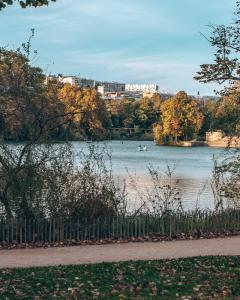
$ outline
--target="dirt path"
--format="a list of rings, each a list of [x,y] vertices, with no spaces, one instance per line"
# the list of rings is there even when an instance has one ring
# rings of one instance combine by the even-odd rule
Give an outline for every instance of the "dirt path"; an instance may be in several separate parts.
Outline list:
[[[59,248],[37,249],[15,250],[4,250],[0,251],[0,268],[28,267],[33,266],[52,266],[56,265],[83,264],[105,262],[113,262],[131,260],[145,260],[156,259],[179,258],[197,256],[220,255],[240,255],[240,237],[231,237],[233,238],[228,238],[205,240],[181,241],[153,243],[137,243],[115,244],[88,246],[82,246]]]

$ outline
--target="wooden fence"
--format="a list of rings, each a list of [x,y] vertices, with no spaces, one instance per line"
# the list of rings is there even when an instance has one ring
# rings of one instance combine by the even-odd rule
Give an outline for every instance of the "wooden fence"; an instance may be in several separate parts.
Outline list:
[[[227,210],[219,212],[204,211],[198,212],[173,213],[160,216],[152,216],[146,215],[134,217],[122,217],[100,218],[92,220],[77,218],[58,218],[46,219],[24,220],[13,219],[8,221],[3,219],[0,222],[0,243],[6,245],[14,243],[20,244],[25,243],[55,243],[73,241],[79,242],[89,240],[98,241],[104,239],[127,239],[151,236],[166,237],[176,237],[183,234],[188,235],[205,234],[210,232],[214,234],[220,234],[226,232],[240,232],[240,210]]]

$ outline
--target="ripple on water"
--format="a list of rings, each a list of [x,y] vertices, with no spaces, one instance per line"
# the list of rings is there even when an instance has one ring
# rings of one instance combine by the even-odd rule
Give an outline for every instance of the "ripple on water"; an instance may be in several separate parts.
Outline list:
[[[139,190],[142,191],[147,187],[151,186],[151,181],[147,169],[149,165],[151,165],[164,171],[167,165],[174,166],[176,167],[174,178],[178,180],[177,184],[183,196],[182,196],[184,207],[189,209],[194,208],[198,197],[199,197],[199,204],[202,208],[213,207],[213,197],[209,182],[213,165],[212,160],[214,155],[215,158],[219,158],[223,155],[224,151],[223,149],[204,147],[198,147],[188,148],[178,147],[156,146],[153,142],[125,141],[123,143],[119,141],[104,142],[96,143],[100,146],[107,146],[112,154],[112,163],[114,174],[122,178],[128,178],[127,169],[130,174],[136,174],[139,179],[138,186]],[[83,148],[87,149],[87,144],[82,142],[73,142],[76,152]],[[143,152],[137,151],[139,145],[146,145],[149,151]],[[132,188],[128,185],[129,192],[134,194]]]

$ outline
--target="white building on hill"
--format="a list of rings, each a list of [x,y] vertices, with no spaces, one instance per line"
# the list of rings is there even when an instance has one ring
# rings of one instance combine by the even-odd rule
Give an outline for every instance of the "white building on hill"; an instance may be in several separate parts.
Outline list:
[[[58,78],[59,82],[66,84],[67,83],[71,84],[73,86],[78,86],[83,88],[86,87],[91,87],[91,88],[95,86],[95,81],[90,79],[82,78],[75,76],[59,76]]]
[[[159,86],[154,84],[126,84],[125,90],[127,91],[125,92],[142,93],[158,93],[159,91]]]

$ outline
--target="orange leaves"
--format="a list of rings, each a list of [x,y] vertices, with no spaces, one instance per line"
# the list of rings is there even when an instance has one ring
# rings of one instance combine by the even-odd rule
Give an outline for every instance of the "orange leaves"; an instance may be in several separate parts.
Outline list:
[[[161,136],[166,138],[171,141],[174,137],[176,142],[178,138],[183,139],[192,139],[199,130],[202,124],[203,119],[203,115],[199,108],[197,101],[189,97],[185,92],[181,91],[173,97],[165,101],[161,106],[162,120],[162,127],[155,127],[155,137],[158,141],[159,132],[157,131],[162,130]]]
[[[81,88],[76,86],[72,86],[69,84],[65,84],[59,91],[58,96],[59,100],[64,103],[66,112],[71,114],[72,121],[81,128],[91,131],[93,134],[96,130],[104,131],[110,121],[109,122],[109,118],[105,102],[99,96],[96,90],[91,88]]]

